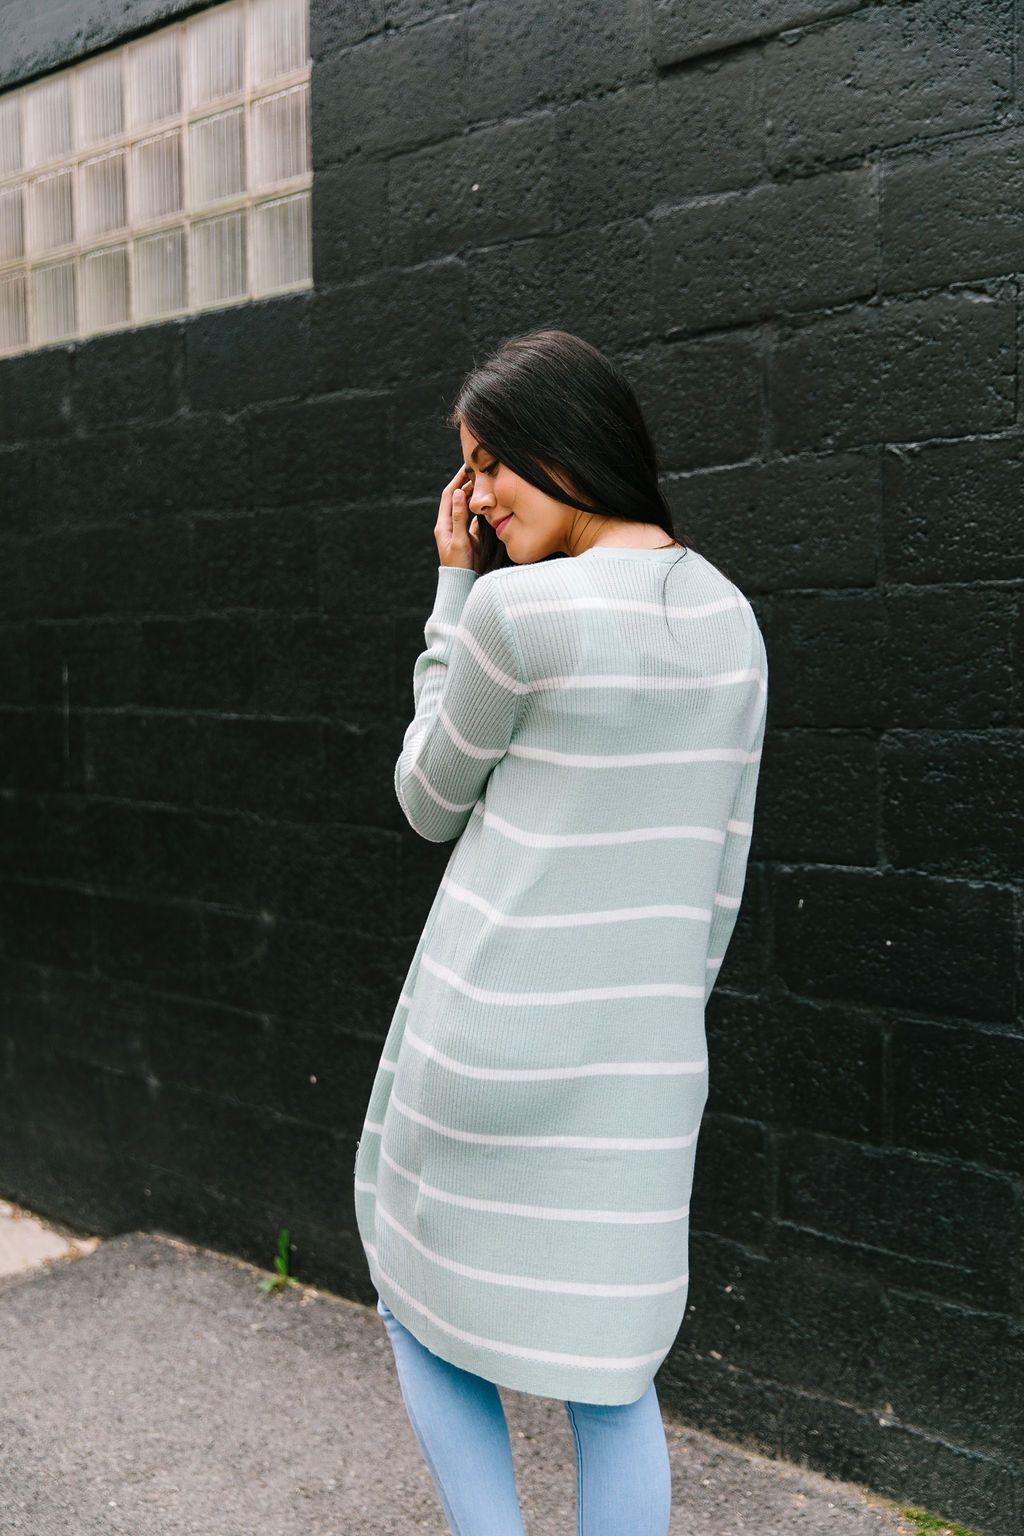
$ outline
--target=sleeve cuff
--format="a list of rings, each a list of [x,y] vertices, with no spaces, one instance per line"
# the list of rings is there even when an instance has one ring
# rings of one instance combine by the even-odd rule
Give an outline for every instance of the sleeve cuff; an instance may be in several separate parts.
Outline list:
[[[446,623],[457,624],[469,595],[477,578],[477,573],[471,568],[439,565],[437,573],[437,582],[432,614],[436,618]]]

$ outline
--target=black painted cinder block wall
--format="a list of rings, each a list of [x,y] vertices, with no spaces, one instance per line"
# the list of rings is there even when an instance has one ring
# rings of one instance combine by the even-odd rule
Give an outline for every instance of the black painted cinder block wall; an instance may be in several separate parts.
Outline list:
[[[577,330],[625,365],[654,427],[679,528],[750,593],[768,639],[773,691],[745,907],[707,1019],[713,1073],[694,1198],[691,1310],[658,1380],[665,1407],[712,1431],[907,1498],[998,1536],[1024,1529],[1021,871],[1022,313],[1024,141],[1020,7],[1012,2],[663,0],[558,7],[543,0],[313,2],[314,289],[0,362],[3,1100],[0,1187],[34,1208],[108,1233],[139,1226],[171,1231],[270,1264],[280,1226],[289,1226],[299,1276],[372,1300],[349,1195],[354,1147],[384,1032],[447,853],[414,838],[391,784],[437,567],[432,520],[460,451],[442,416],[465,369],[506,336],[542,323]],[[183,5],[4,1],[3,85],[14,86],[187,12]]]

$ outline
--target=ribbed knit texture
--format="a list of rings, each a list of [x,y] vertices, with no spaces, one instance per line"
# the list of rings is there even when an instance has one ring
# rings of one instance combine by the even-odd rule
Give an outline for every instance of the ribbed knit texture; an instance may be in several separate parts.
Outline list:
[[[622,1405],[642,1396],[677,1336],[687,1299],[689,1210],[697,1138],[709,1087],[704,1012],[737,917],[746,871],[767,704],[767,658],[752,606],[734,583],[694,549],[602,549],[488,573],[439,566],[435,600],[413,675],[415,709],[394,774],[397,795],[412,829],[432,842],[456,841],[409,968],[375,1076],[355,1161],[356,1218],[375,1287],[397,1318],[434,1354],[506,1387],[558,1399]]]

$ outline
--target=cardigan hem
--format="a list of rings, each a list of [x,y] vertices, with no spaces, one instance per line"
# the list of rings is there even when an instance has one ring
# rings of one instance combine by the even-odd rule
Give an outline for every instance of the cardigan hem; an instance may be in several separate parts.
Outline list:
[[[610,1406],[626,1405],[638,1401],[647,1390],[660,1367],[617,1367],[573,1366],[506,1355],[499,1344],[492,1349],[438,1330],[382,1275],[375,1261],[368,1256],[371,1278],[378,1293],[401,1324],[429,1351],[448,1363],[511,1390],[556,1400]]]

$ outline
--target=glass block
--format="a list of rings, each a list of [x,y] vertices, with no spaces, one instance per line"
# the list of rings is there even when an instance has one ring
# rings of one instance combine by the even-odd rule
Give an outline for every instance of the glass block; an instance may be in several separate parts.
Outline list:
[[[308,64],[308,0],[249,0],[251,78],[254,85],[266,83]]]
[[[70,243],[73,238],[72,206],[72,173],[71,168],[47,174],[27,184],[28,204],[28,250],[33,253],[47,251]]]
[[[126,155],[119,149],[83,162],[79,169],[78,223],[80,239],[89,239],[108,231],[123,228],[126,223]]]
[[[7,353],[309,285],[312,273],[310,178],[311,171],[308,0],[189,0],[188,6],[158,7],[182,18],[113,49],[0,95],[0,351]]]
[[[195,208],[244,192],[246,187],[244,144],[244,108],[238,107],[212,117],[205,118],[190,124],[190,205]]]
[[[25,157],[27,166],[33,166],[70,153],[72,148],[71,120],[71,97],[69,77],[65,74],[27,89],[24,94],[25,128]]]
[[[82,329],[86,332],[93,332],[113,326],[130,324],[128,248],[124,244],[91,252],[82,258],[79,273]]]
[[[37,343],[52,341],[75,335],[77,330],[75,296],[75,260],[70,260],[32,269],[30,273],[31,288],[32,340]]]
[[[28,340],[25,274],[22,270],[0,277],[0,351],[6,351],[25,346]]]
[[[182,227],[139,238],[134,244],[135,256],[135,311],[137,319],[145,319],[183,309],[186,303],[185,233]]]
[[[24,237],[23,187],[17,184],[0,191],[0,261],[4,262],[18,259],[25,254]]]
[[[75,72],[77,97],[76,118],[76,133],[78,146],[84,148],[94,145],[122,132],[124,127],[123,78],[123,57],[119,52],[80,66]]]
[[[302,84],[287,91],[255,101],[252,105],[253,152],[255,185],[259,187],[272,186],[309,170],[308,133],[308,85]]]
[[[310,207],[309,192],[304,193],[255,206],[255,291],[260,294],[309,279],[311,274]]]
[[[180,113],[182,104],[180,75],[181,71],[180,28],[176,27],[165,34],[160,33],[128,49],[127,56],[129,91],[129,121],[131,127],[143,126]]]
[[[230,299],[244,297],[247,292],[246,261],[246,211],[242,209],[223,216],[194,223],[191,229],[192,304],[198,307],[219,303]]]
[[[182,194],[181,141],[180,130],[175,130],[140,142],[131,148],[131,219],[133,223],[142,223],[182,210]]]
[[[244,15],[240,6],[229,8],[218,7],[189,21],[187,25],[187,50],[189,66],[189,104],[194,107],[205,105],[242,90],[244,86]]]
[[[0,176],[7,176],[17,173],[22,167],[21,94],[0,101]]]

